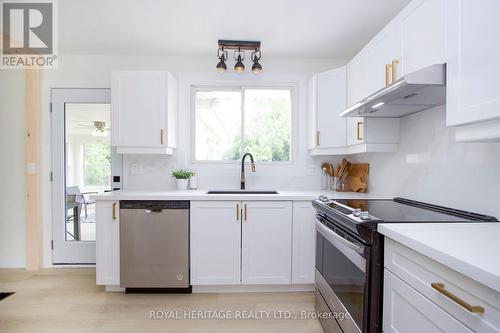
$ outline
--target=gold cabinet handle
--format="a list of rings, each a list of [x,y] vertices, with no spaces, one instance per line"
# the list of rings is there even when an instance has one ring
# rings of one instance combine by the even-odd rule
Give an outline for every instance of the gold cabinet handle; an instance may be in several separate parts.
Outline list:
[[[484,313],[485,309],[483,307],[479,306],[474,306],[469,304],[460,298],[449,291],[446,290],[444,284],[442,283],[431,283],[431,287],[443,295],[472,313]]]
[[[321,145],[320,144],[320,131],[317,131],[316,134],[316,138],[317,146]]]
[[[386,64],[385,67],[385,84],[386,86],[390,85],[391,81],[390,83],[390,76],[391,64]]]
[[[244,219],[246,222],[247,218],[247,204],[244,204]]]
[[[363,137],[362,137],[360,128],[363,124],[363,122],[357,122],[357,140],[363,140]]]
[[[113,203],[112,204],[112,219],[115,220],[116,220],[117,216],[116,215],[116,209],[117,203],[115,202]]]
[[[240,208],[238,203],[236,206],[236,218],[238,222],[240,219]]]
[[[160,142],[162,146],[164,142],[164,131],[162,128],[160,131]]]
[[[395,82],[397,79],[397,69],[399,62],[399,60],[395,59],[393,61],[392,59],[391,67],[392,75],[392,79],[391,83]]]

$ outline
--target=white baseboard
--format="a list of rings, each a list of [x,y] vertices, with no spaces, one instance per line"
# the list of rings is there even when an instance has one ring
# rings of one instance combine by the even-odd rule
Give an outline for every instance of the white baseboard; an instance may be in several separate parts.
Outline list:
[[[279,292],[297,292],[314,291],[314,284],[291,284],[289,285],[210,285],[192,286],[192,293],[236,293]],[[105,285],[105,292],[124,292],[126,288],[123,288],[118,285]]]
[[[291,292],[314,291],[314,284],[291,284],[289,285],[203,285],[193,286],[193,293],[236,293],[259,292]]]
[[[106,285],[105,287],[105,291],[108,292],[124,292],[125,290],[125,288],[123,288],[118,285]]]

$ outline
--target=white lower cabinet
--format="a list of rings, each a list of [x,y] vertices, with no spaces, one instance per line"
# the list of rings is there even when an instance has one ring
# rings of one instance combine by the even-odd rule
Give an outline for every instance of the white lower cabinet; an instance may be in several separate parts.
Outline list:
[[[243,203],[242,240],[242,284],[291,284],[291,249],[292,227],[292,201],[248,201]]]
[[[191,281],[192,285],[231,285],[292,284],[292,201],[191,201],[190,222],[190,235]],[[314,270],[314,232],[301,223],[297,223],[298,231],[303,233],[307,240],[303,240],[298,237],[296,243],[297,251],[302,251],[295,261],[297,262],[295,283],[312,283],[312,274]],[[308,215],[309,223],[313,225],[310,215],[305,213],[303,208],[297,208],[302,216]]]
[[[191,285],[229,285],[240,284],[241,232],[241,201],[191,201],[190,214],[190,241]]]
[[[389,238],[385,238],[384,251],[384,289],[383,328],[385,332],[473,332],[496,333],[500,332],[500,293],[487,287],[472,279],[432,259]]]
[[[430,333],[440,333],[444,332],[463,333],[473,332],[435,304],[386,269],[384,271],[384,300],[383,311],[384,315],[383,322],[383,331],[397,333],[401,332],[408,333],[419,333],[423,332]]]
[[[120,257],[119,224],[119,201],[98,201],[96,204],[96,285],[120,285]]]
[[[314,283],[315,262],[315,249],[316,233],[315,224],[313,219],[314,215],[314,210],[311,201],[293,201],[293,217],[292,240],[292,284],[310,284]]]

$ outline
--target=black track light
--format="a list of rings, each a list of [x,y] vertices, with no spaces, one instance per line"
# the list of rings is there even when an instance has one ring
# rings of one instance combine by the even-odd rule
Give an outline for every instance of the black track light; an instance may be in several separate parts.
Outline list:
[[[244,52],[243,54],[239,48],[237,52],[235,50],[235,58],[236,62],[234,68],[235,71],[239,73],[240,73],[244,72],[245,68],[244,63],[243,65],[244,56],[242,58],[242,54],[244,55]]]
[[[218,54],[219,61],[217,65],[216,64],[216,69],[221,73],[227,70],[227,66],[225,62],[227,59],[227,51],[224,50],[224,48],[220,48],[219,47],[217,56]]]
[[[221,73],[227,70],[228,50],[234,50],[234,57],[235,61],[234,70],[238,73],[243,73],[245,70],[245,65],[244,63],[247,50],[253,63],[251,69],[253,73],[258,73],[262,71],[262,65],[260,64],[261,56],[261,42],[259,41],[224,40],[218,40],[218,44],[219,48],[217,53],[218,61],[216,68]]]
[[[251,54],[251,58],[253,62],[252,71],[254,73],[258,73],[262,71],[262,67],[259,61],[261,57],[261,51],[257,49]]]

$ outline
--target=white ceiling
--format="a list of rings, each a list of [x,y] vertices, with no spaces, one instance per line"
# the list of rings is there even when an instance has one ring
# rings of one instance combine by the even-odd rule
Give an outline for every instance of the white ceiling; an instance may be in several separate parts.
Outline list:
[[[131,1],[109,0],[59,0],[59,24],[60,52],[64,54],[119,54],[142,55],[186,55],[197,56],[212,55],[216,52],[218,39],[262,40],[263,56],[348,59],[354,55],[393,17],[407,4],[409,0],[235,0],[151,0]]]
[[[106,123],[106,128],[110,128],[110,115],[111,111],[110,104],[88,103],[67,103],[65,109],[66,133],[68,135],[91,135],[94,130],[94,121],[102,121]]]

